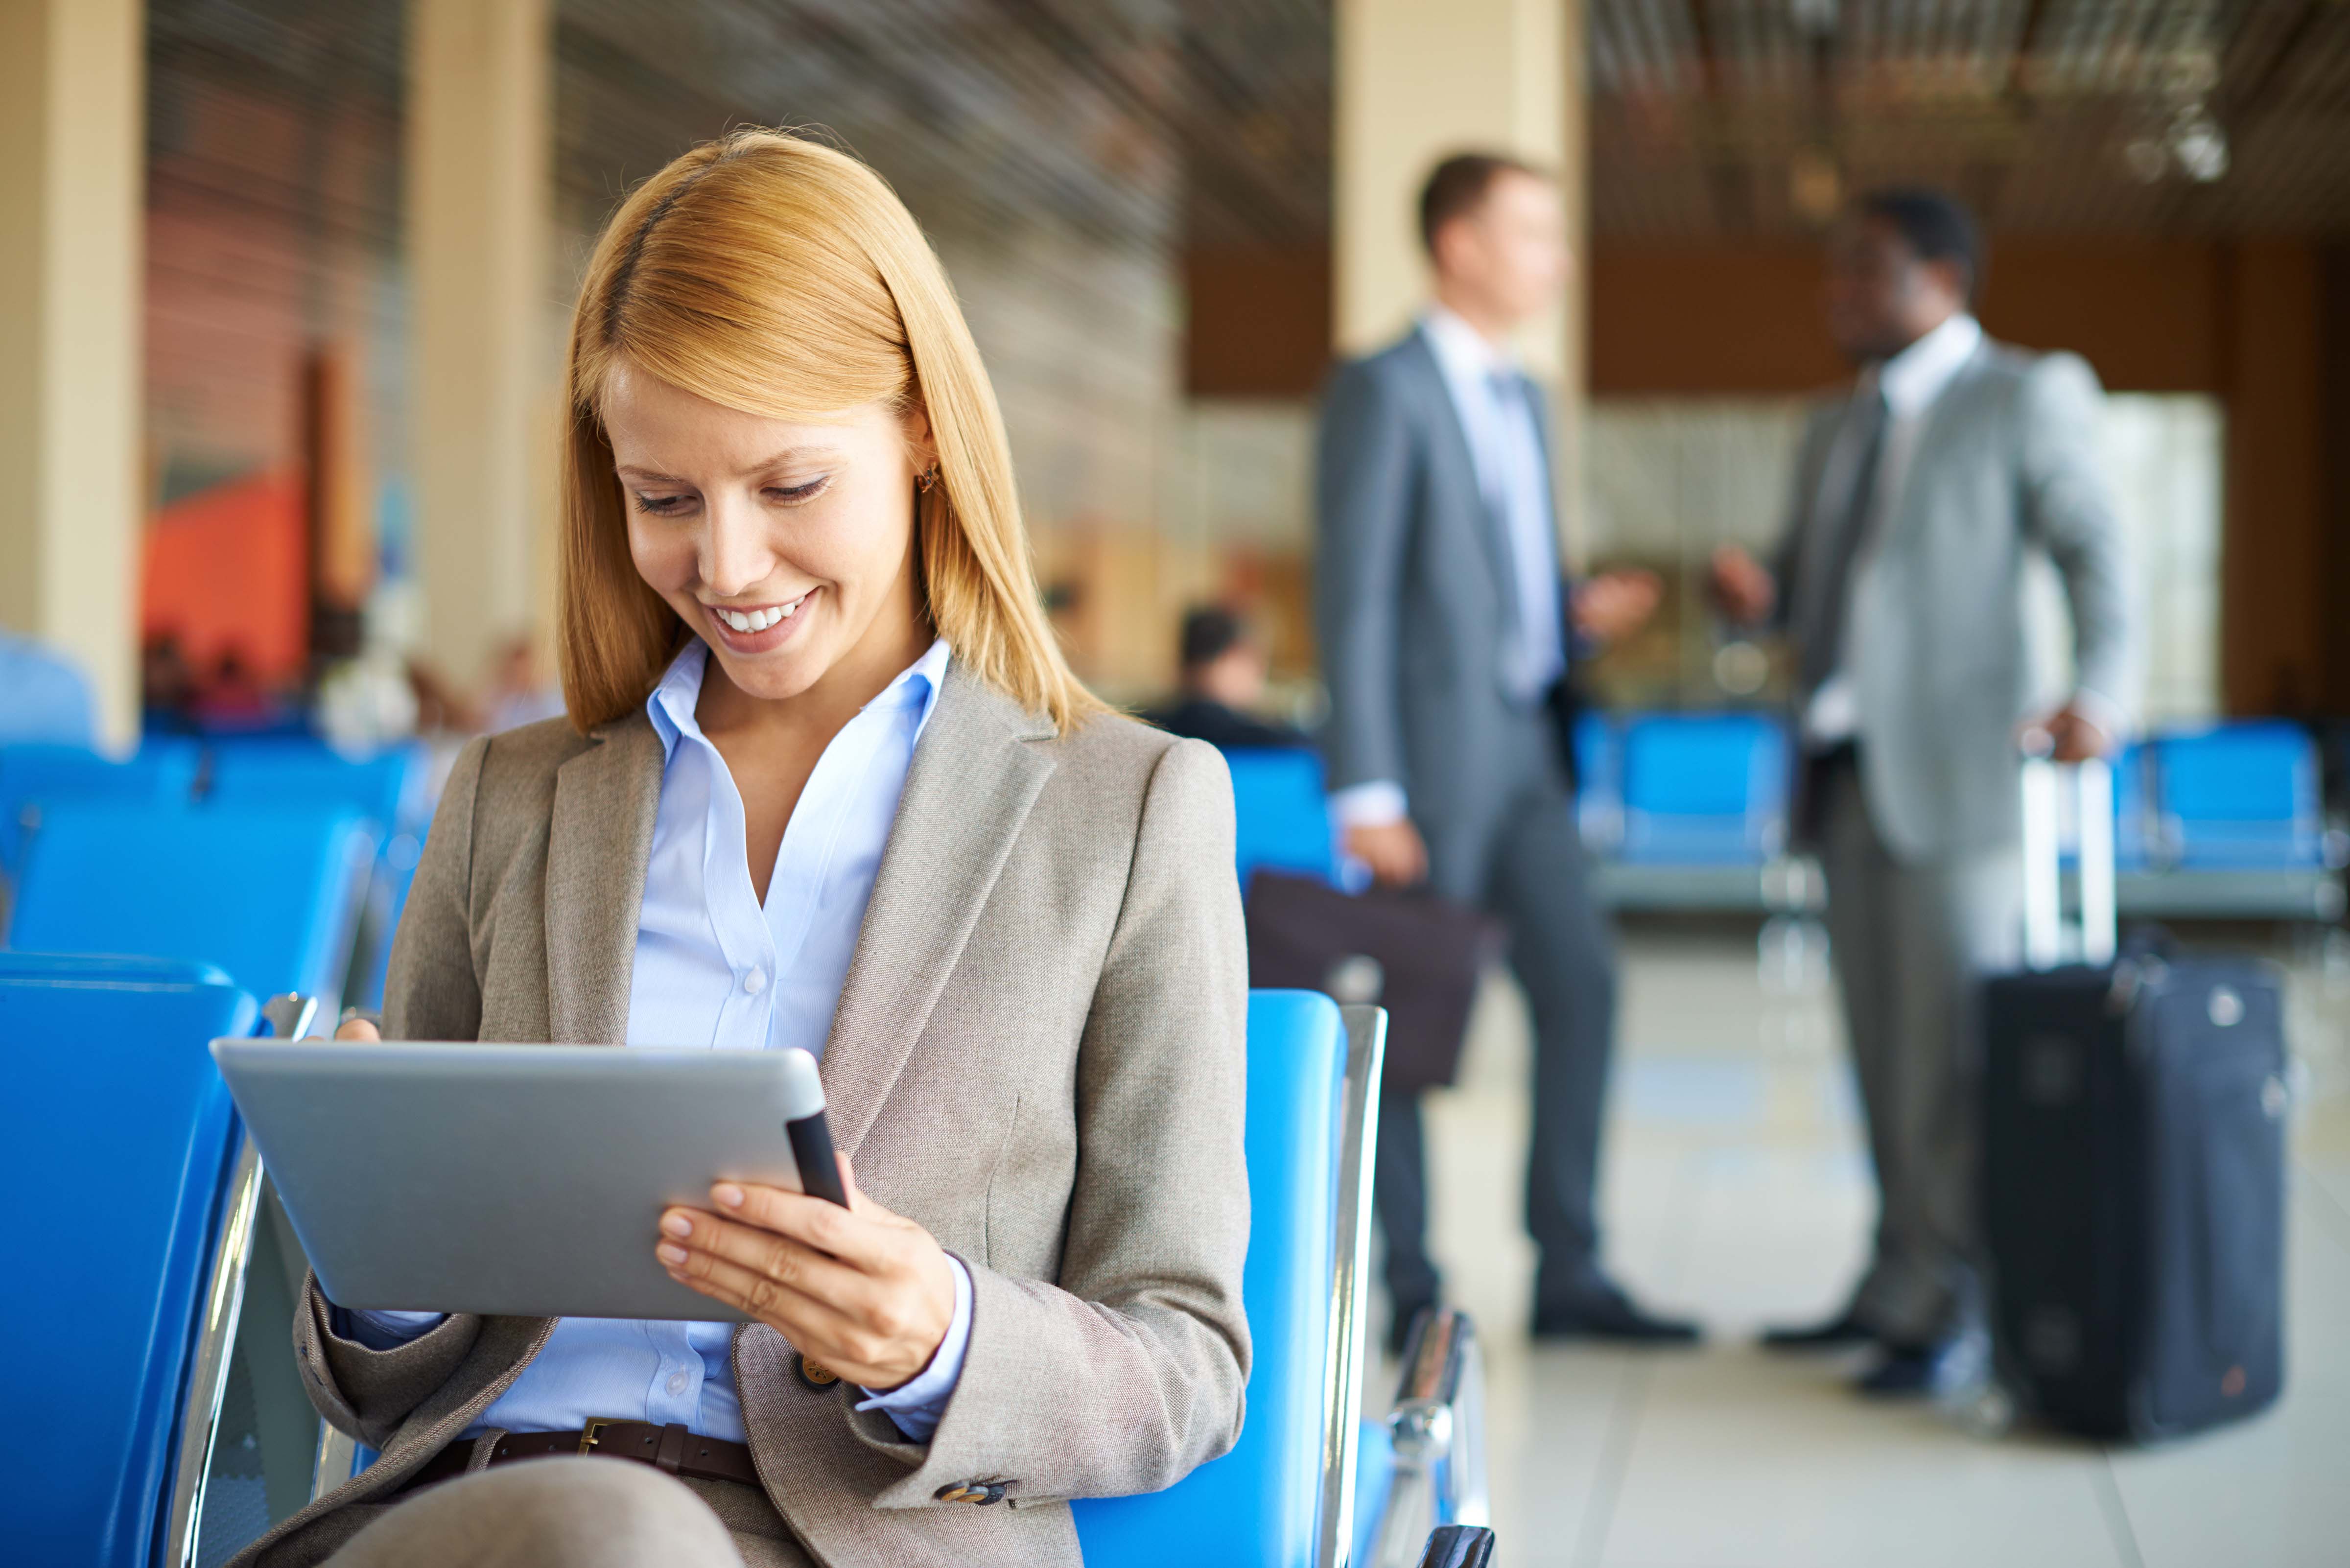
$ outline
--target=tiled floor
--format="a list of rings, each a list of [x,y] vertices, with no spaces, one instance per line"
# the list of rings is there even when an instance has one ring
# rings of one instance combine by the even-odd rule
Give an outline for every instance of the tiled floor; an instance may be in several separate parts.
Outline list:
[[[1505,1568],[1866,1568],[1979,1564],[2000,1568],[2219,1568],[2350,1564],[2350,964],[2303,951],[2293,967],[2294,1045],[2308,1068],[2292,1176],[2289,1392],[2257,1421],[2154,1451],[2116,1451],[2043,1436],[1979,1439],[1931,1407],[1866,1404],[1843,1387],[1851,1362],[1767,1357],[1752,1345],[1759,1324],[1804,1319],[1838,1303],[1858,1263],[1873,1205],[1825,979],[1815,962],[1760,967],[1751,935],[1659,928],[1627,934],[1623,1031],[1604,1194],[1612,1265],[1646,1302],[1701,1316],[1711,1336],[1702,1351],[1653,1354],[1530,1347],[1523,1331],[1533,1257],[1517,1220],[1524,1136],[1524,1024],[1513,992],[1498,983],[1482,1002],[1462,1084],[1431,1105],[1437,1251],[1455,1297],[1476,1314],[1488,1345],[1493,1506]]]

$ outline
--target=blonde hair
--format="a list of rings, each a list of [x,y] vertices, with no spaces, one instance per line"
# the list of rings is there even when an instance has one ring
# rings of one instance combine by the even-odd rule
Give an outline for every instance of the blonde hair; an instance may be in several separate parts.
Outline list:
[[[567,709],[583,733],[640,706],[688,633],[678,615],[635,571],[600,400],[613,368],[623,359],[658,379],[724,406],[765,417],[807,421],[877,401],[927,416],[940,482],[917,496],[916,546],[925,607],[934,628],[970,672],[1066,732],[1106,708],[1069,670],[1040,605],[999,406],[941,265],[905,207],[883,180],[854,158],[786,132],[744,130],[681,155],[627,198],[597,242],[575,309],[569,352],[570,430],[565,452],[560,558],[559,657]]]

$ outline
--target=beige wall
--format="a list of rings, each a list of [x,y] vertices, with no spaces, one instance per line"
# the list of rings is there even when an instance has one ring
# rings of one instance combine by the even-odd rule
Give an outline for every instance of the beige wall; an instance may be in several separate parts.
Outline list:
[[[16,501],[0,527],[0,624],[62,648],[90,676],[105,739],[127,746],[137,728],[137,545],[142,512],[140,332],[144,132],[144,6],[136,0],[0,0],[0,470]]]

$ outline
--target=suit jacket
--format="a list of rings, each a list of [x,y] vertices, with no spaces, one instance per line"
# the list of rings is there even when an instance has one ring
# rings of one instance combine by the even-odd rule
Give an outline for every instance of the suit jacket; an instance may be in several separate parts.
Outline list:
[[[1523,782],[1498,764],[1509,730],[1527,722],[1504,692],[1501,636],[1513,612],[1505,523],[1485,501],[1468,439],[1434,353],[1417,328],[1384,350],[1339,368],[1326,389],[1316,449],[1315,605],[1323,671],[1332,703],[1324,736],[1333,790],[1381,779],[1401,783],[1430,850],[1436,885],[1457,898],[1472,898],[1491,836]],[[1536,389],[1536,427],[1548,438]]]
[[[2137,690],[2137,637],[2120,530],[2096,451],[2102,391],[2091,368],[2073,354],[2034,355],[1986,340],[1928,410],[1902,484],[1854,565],[1846,646],[1857,703],[1864,797],[1877,831],[1896,855],[1918,862],[2002,849],[2021,836],[2015,730],[2033,698],[2022,593],[2025,563],[2035,550],[2053,560],[2070,604],[2076,681],[2127,711]],[[1783,628],[1797,643],[1818,634],[1824,606],[1796,603],[1794,567],[1813,531],[1829,527],[1841,500],[1820,492],[1848,394],[1826,401],[1813,414],[1798,453],[1791,519],[1776,557]]]
[[[814,1556],[832,1568],[1079,1563],[1066,1498],[1155,1490],[1230,1448],[1239,1430],[1250,1347],[1240,1292],[1249,1213],[1243,1142],[1246,973],[1229,777],[1216,751],[1105,716],[1064,737],[953,664],[918,747],[821,1064],[833,1134],[874,1199],[925,1225],[972,1274],[971,1336],[961,1382],[930,1445],[909,1445],[881,1412],[857,1413],[846,1385],[814,1393],[794,1373],[792,1346],[764,1324],[738,1330],[733,1358],[750,1444],[774,1503]],[[664,760],[659,738],[641,711],[582,737],[553,721],[473,742],[452,770],[394,946],[385,1007],[389,1038],[619,1044],[625,1036],[635,935]],[[295,1336],[308,1390],[326,1419],[382,1452],[369,1470],[289,1521],[240,1560],[270,1567],[317,1563],[380,1511],[384,1497],[480,1417],[547,1340],[554,1321],[455,1315],[406,1347],[377,1353],[336,1334],[314,1279]],[[941,1490],[1001,1478],[1009,1507],[938,1501]]]

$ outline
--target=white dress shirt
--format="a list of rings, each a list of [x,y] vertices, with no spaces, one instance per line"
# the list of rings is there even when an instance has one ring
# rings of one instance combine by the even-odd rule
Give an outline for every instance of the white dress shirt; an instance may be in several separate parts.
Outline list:
[[[841,729],[822,753],[790,815],[763,907],[750,881],[744,806],[723,760],[695,717],[709,650],[696,639],[680,653],[646,703],[666,756],[634,955],[627,1044],[737,1049],[803,1048],[821,1057],[919,737],[943,680],[950,649],[941,639]],[[567,1318],[473,1430],[566,1431],[599,1417],[681,1424],[696,1434],[740,1443],[745,1437],[731,1358],[734,1324]],[[859,1407],[884,1409],[909,1440],[928,1442],[960,1377],[972,1320],[972,1283],[962,1262],[950,1257],[956,1297],[952,1324],[928,1367],[910,1382]],[[377,1349],[408,1342],[442,1320],[438,1314],[362,1312],[341,1314],[351,1335]]]
[[[1531,707],[1566,672],[1567,648],[1550,477],[1529,384],[1514,359],[1452,311],[1433,303],[1421,315],[1419,329],[1436,360],[1468,443],[1482,499],[1502,524],[1512,579],[1502,587],[1512,601],[1514,624],[1501,650],[1504,687],[1516,701]],[[1400,820],[1409,805],[1400,781],[1380,780],[1353,785],[1333,796],[1333,811],[1344,826],[1368,826]]]
[[[1881,364],[1861,372],[1849,407],[1857,410],[1881,393],[1886,406],[1886,424],[1868,518],[1862,527],[1862,545],[1840,591],[1849,596],[1861,561],[1901,493],[1923,427],[1935,403],[1984,342],[1983,329],[1971,315],[1960,311]],[[1823,751],[1856,736],[1860,722],[1856,691],[1848,672],[1856,656],[1849,617],[1838,666],[1817,687],[1804,709],[1802,728],[1806,744]],[[1820,496],[1835,498],[1838,512],[1851,493],[1863,455],[1865,421],[1848,415],[1832,445],[1824,468]]]

